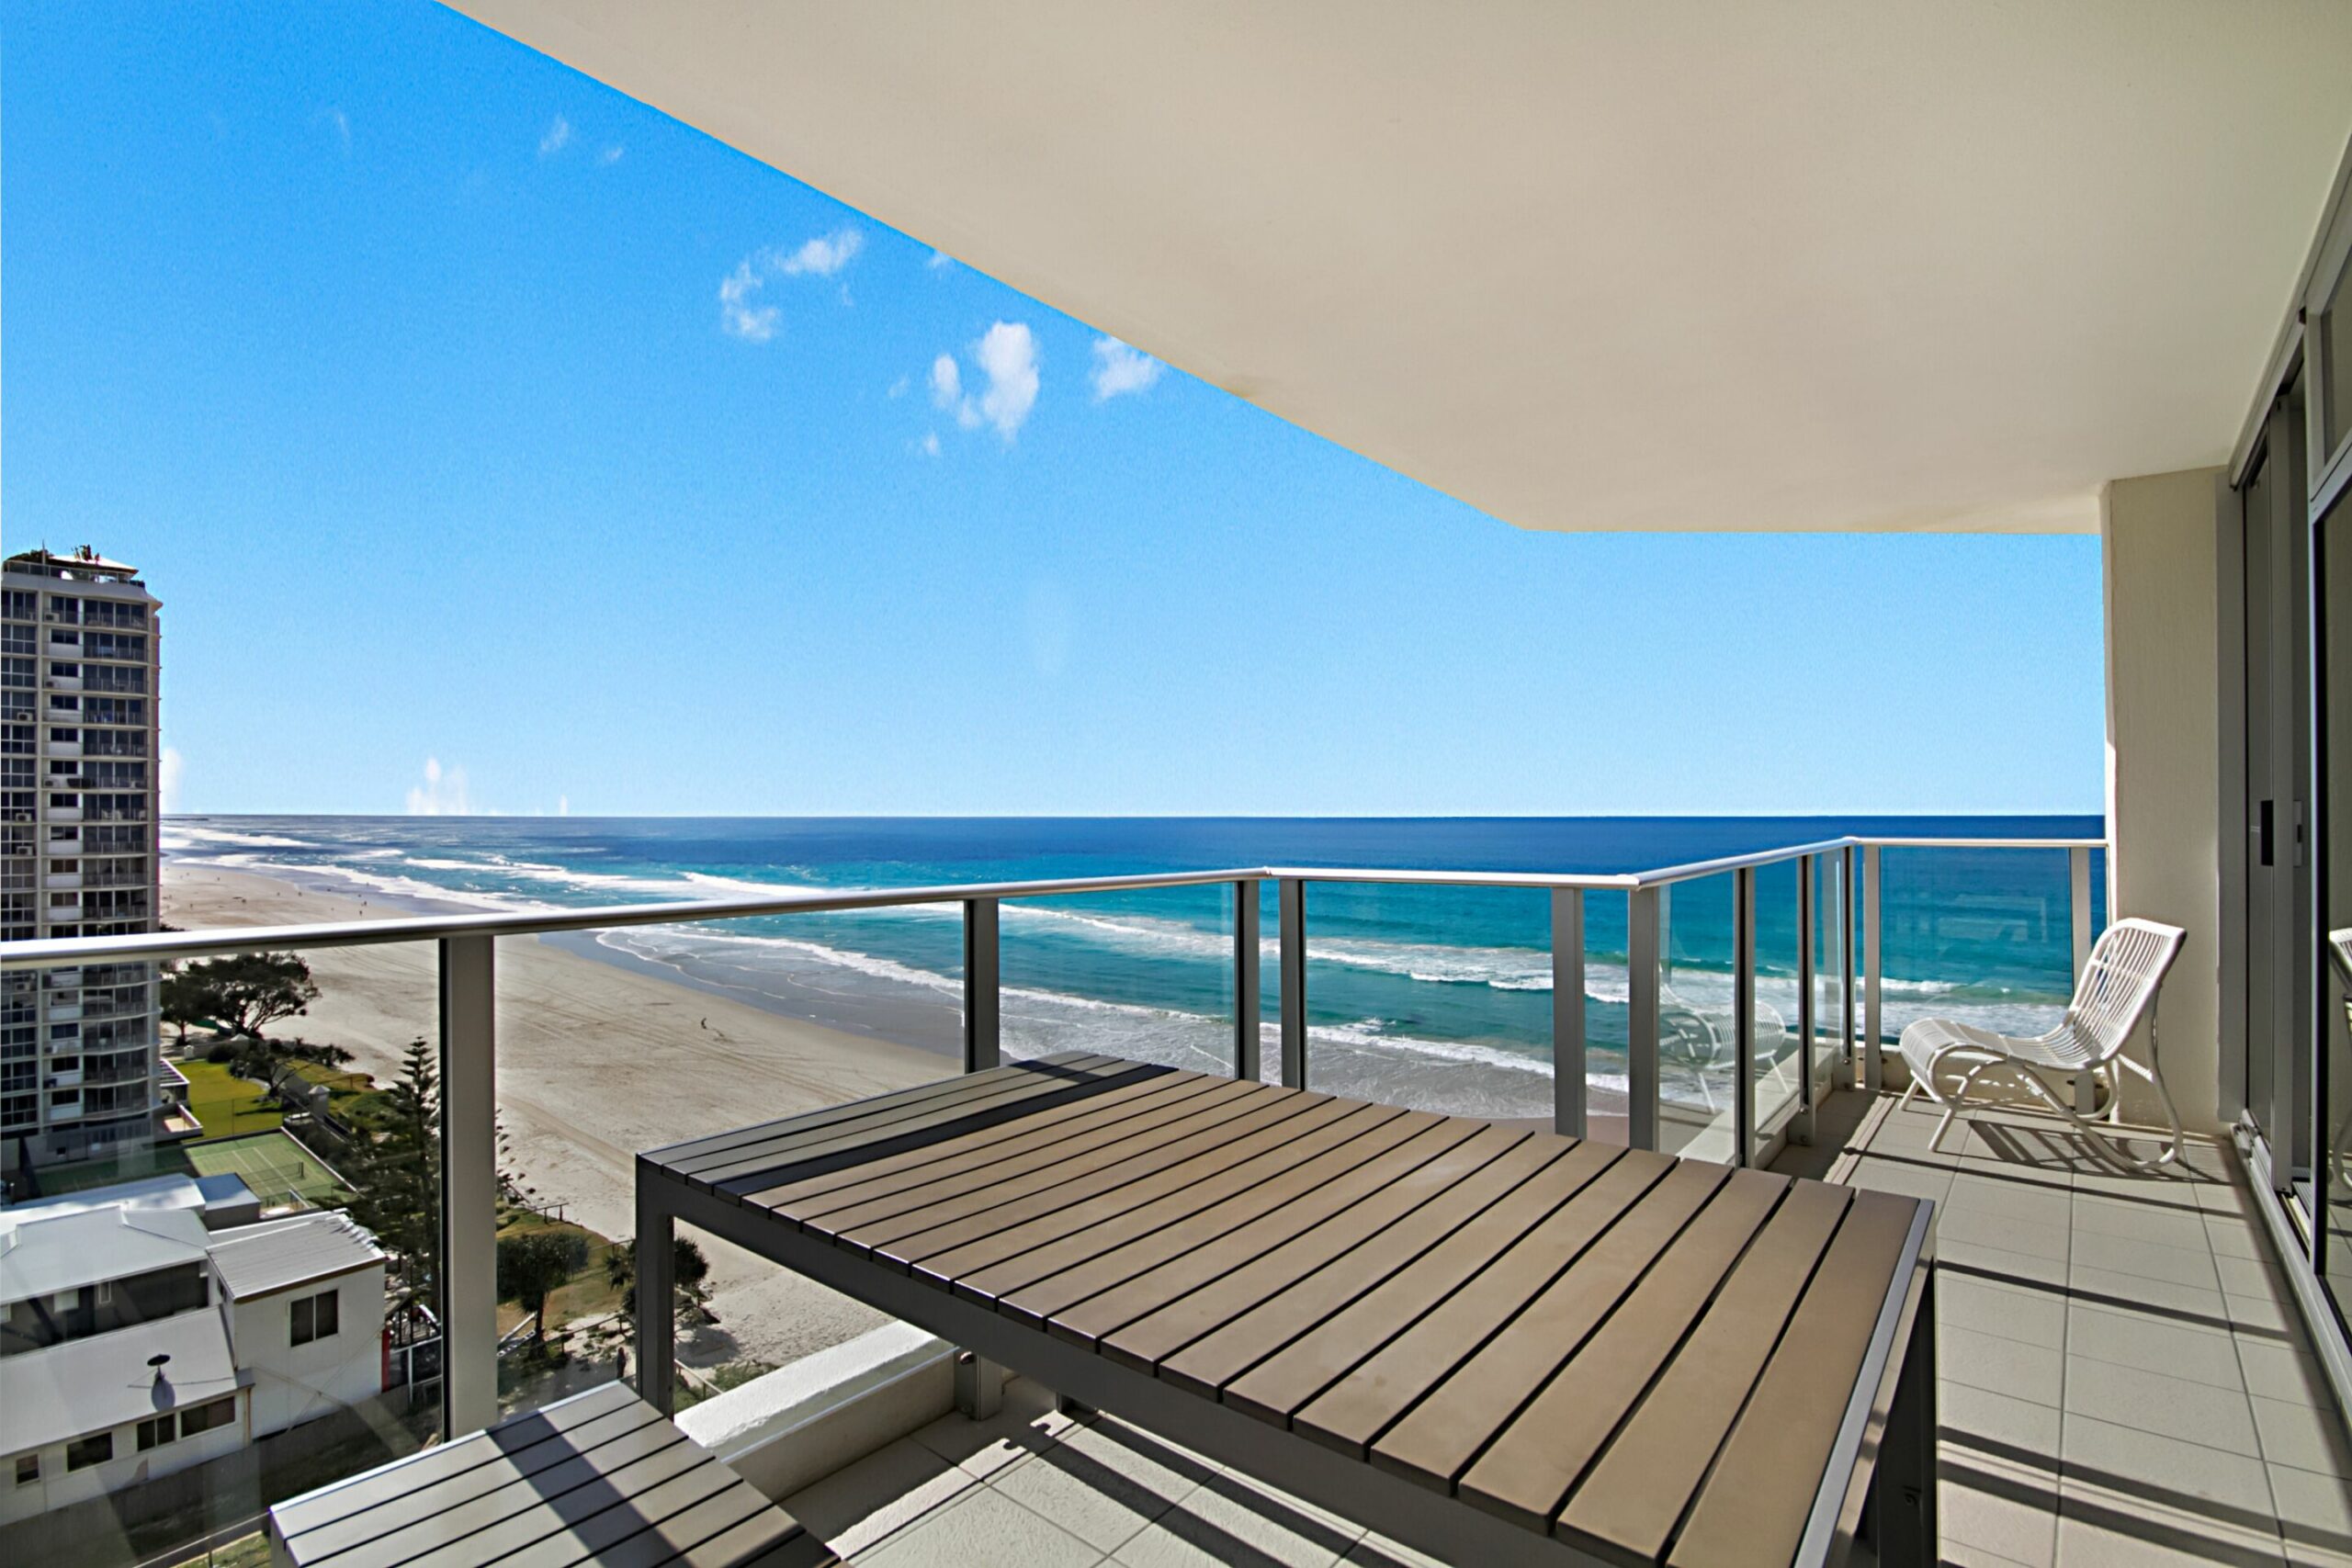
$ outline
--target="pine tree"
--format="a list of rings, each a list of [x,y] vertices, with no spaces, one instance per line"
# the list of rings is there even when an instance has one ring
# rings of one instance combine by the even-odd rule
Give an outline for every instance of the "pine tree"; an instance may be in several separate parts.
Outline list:
[[[379,1134],[357,1163],[353,1177],[357,1191],[351,1212],[398,1260],[401,1278],[420,1300],[434,1301],[439,1280],[439,1209],[441,1190],[437,1075],[433,1050],[421,1035],[405,1051],[401,1077],[384,1092]]]

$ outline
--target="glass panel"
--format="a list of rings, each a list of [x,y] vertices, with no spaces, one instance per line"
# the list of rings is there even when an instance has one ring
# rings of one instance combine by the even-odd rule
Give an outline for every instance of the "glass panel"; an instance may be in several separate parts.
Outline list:
[[[1841,852],[1815,857],[1814,882],[1814,1043],[1816,1091],[1844,1081],[1837,1076],[1845,1060],[1845,1021],[1847,962],[1845,857]]]
[[[1308,1086],[1318,1090],[1445,1113],[1553,1124],[1550,897],[1546,890],[1312,883],[1306,886]],[[1270,1077],[1277,1068],[1280,976],[1276,897],[1269,884],[1262,909],[1265,1064]]]
[[[2338,500],[2318,532],[2314,568],[2318,604],[2321,695],[2318,749],[2320,795],[2320,897],[2325,942],[2331,949],[2352,931],[2352,504]],[[2339,959],[2324,983],[2322,1021],[2323,1168],[2325,1186],[2321,1273],[2340,1315],[2352,1316],[2352,1176],[2346,1164],[2352,1156],[2352,1031],[2347,1030],[2346,976]]]
[[[499,1243],[501,1410],[533,1408],[621,1375],[634,1382],[635,1156],[639,1152],[955,1077],[962,1071],[962,906],[954,903],[848,914],[789,914],[503,940],[498,951]],[[678,1230],[674,1398],[683,1408],[882,1325],[882,1314],[683,1224]],[[1008,975],[1003,994],[1006,1059],[1076,1046],[1069,1034],[1046,1036],[1039,1015],[1077,1012],[1028,1006]],[[1001,956],[1035,953],[1022,940],[1052,921],[1006,908],[1001,913]]]
[[[0,1349],[19,1382],[53,1386],[60,1398],[0,1404],[0,1441],[12,1520],[102,1496],[73,1517],[84,1561],[180,1562],[225,1527],[256,1532],[267,1506],[414,1450],[437,1436],[439,1340],[432,1301],[440,1211],[431,1116],[404,1117],[392,1080],[406,1041],[423,1038],[435,1012],[430,945],[398,945],[311,957],[279,954],[181,964],[87,963],[0,976],[0,1168],[7,1186],[7,1266],[0,1283]],[[245,873],[190,871],[169,884],[173,924],[290,923],[328,917],[288,886]],[[254,1228],[268,1228],[269,1270],[253,1272]],[[136,1212],[140,1247],[124,1251],[124,1214]]]
[[[2323,404],[2326,457],[2332,458],[2352,433],[2352,265],[2348,265],[2338,275],[2319,321],[2318,334],[2322,347],[2321,363],[2324,369],[2326,384]]]
[[[1192,887],[1155,888],[1012,901],[1000,906],[1001,1051],[1006,1061],[1078,1050],[1222,1075],[1234,1071],[1232,888],[1221,884]],[[1261,1045],[1261,1063],[1274,1053],[1270,1039]],[[1261,951],[1272,926],[1261,920]],[[1275,959],[1265,952],[1261,964],[1272,968]]]
[[[1755,908],[1755,973],[1749,1058],[1753,1124],[1759,1147],[1799,1109],[1803,1085],[1801,1012],[1800,873],[1795,860],[1759,866],[1753,873]]]
[[[1660,1085],[1659,1135],[1662,1152],[1728,1162],[1735,1154],[1735,1095],[1739,1092],[1733,1001],[1735,873],[1721,873],[1660,888],[1659,1064]]]
[[[1909,1023],[1925,1017],[1949,1018],[2013,1036],[2034,1036],[2053,1028],[2062,1019],[2074,987],[2071,887],[2068,851],[2041,849],[1889,847],[1882,851],[1882,1030],[1890,1044]],[[2092,852],[2093,933],[2104,928],[2104,857]]]

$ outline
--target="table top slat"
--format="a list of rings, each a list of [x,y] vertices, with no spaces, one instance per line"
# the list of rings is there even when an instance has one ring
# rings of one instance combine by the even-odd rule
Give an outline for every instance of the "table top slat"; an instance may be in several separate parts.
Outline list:
[[[1223,1403],[1278,1425],[1288,1425],[1291,1415],[1419,1320],[1609,1168],[1624,1151],[1594,1143],[1580,1143],[1455,1229],[1407,1269],[1401,1269],[1227,1385],[1221,1396]]]
[[[1574,1351],[1731,1176],[1728,1168],[1685,1160],[1646,1190],[1571,1268],[1376,1439],[1368,1456],[1375,1466],[1437,1490],[1447,1491],[1498,1428]]]
[[[1588,1550],[1617,1549],[1653,1562],[1662,1557],[1849,1206],[1848,1190],[1805,1182],[1792,1189],[1673,1358],[1576,1487],[1555,1524],[1555,1533]]]
[[[529,1467],[605,1440],[661,1418],[625,1384],[611,1382],[499,1426],[481,1442],[443,1443],[276,1506],[271,1515],[283,1536],[298,1537],[477,1471],[492,1469],[500,1477],[521,1473]],[[567,1440],[542,1452],[543,1446],[560,1436]]]
[[[709,1468],[728,1481],[733,1474],[671,1427],[669,1442],[657,1442],[652,1429],[623,1443],[644,1450],[632,1454],[613,1453],[608,1471],[583,1467],[549,1472],[548,1492],[523,1481],[453,1510],[414,1520],[405,1528],[331,1558],[334,1568],[451,1568],[502,1560],[547,1537],[695,1469]]]
[[[1401,1269],[1408,1267],[1444,1238],[1577,1146],[1564,1139],[1531,1136],[1498,1159],[1294,1284],[1250,1304],[1247,1310],[1159,1363],[1158,1376],[1189,1391],[1212,1397],[1244,1372],[1314,1328]]]
[[[1254,1221],[1317,1192],[1444,1122],[1445,1118],[1426,1112],[1401,1112],[1383,1123],[1275,1176],[1147,1235],[1118,1238],[1111,1249],[999,1295],[997,1310],[1035,1326],[1068,1306],[1082,1302],[1176,1258],[1215,1258],[1227,1237]]]
[[[1051,1180],[1003,1201],[983,1190],[836,1238],[900,1269],[963,1248],[976,1247],[1002,1233],[1054,1216],[1102,1192],[1201,1157],[1330,1103],[1330,1098],[1293,1089],[1265,1089],[1246,1098],[1238,1097],[1187,1121],[1179,1136],[1150,1142],[1148,1147],[1102,1164],[1093,1164],[1060,1181]],[[959,1261],[976,1267],[1002,1254],[985,1250],[960,1255]]]
[[[1091,1348],[1103,1335],[1168,1305],[1204,1285],[1251,1264],[1355,1204],[1390,1190],[1483,1131],[1481,1124],[1456,1118],[1439,1118],[1434,1123],[1345,1174],[1327,1181],[1218,1238],[1216,1246],[1176,1255],[1164,1263],[1052,1313],[1047,1326],[1057,1337]]]
[[[795,1219],[825,1215],[911,1190],[986,1167],[1001,1178],[1013,1160],[1052,1157],[1051,1150],[1108,1127],[1132,1124],[1134,1119],[1181,1101],[1248,1085],[1183,1074],[1130,1084],[1091,1097],[1072,1115],[1012,1122],[815,1177],[741,1193],[745,1204],[770,1208]]]
[[[1673,1168],[1671,1158],[1642,1151],[1625,1151],[1615,1162],[1463,1288],[1293,1416],[1292,1429],[1339,1450],[1360,1458],[1390,1425],[1476,1351],[1570,1266],[1625,1212]]]
[[[953,1240],[960,1226],[949,1226],[903,1244],[914,1275],[947,1289],[985,1275],[989,1268],[1104,1223],[1120,1219],[1169,1194],[1185,1191],[1271,1151],[1287,1147],[1329,1125],[1356,1122],[1366,1108],[1359,1102],[1308,1096],[1303,1090],[1295,1100],[1312,1102],[1290,1115],[1276,1118],[1149,1173],[1114,1179],[1102,1173],[1070,1186],[1051,1211],[1009,1227],[997,1227],[984,1215],[975,1224],[985,1233]],[[1097,1236],[1082,1246],[1082,1251],[1111,1244]],[[978,1297],[976,1286],[959,1292]]]
[[[926,1145],[940,1138],[1003,1124],[1090,1098],[1123,1083],[1163,1076],[1169,1069],[1140,1066],[1117,1074],[1078,1074],[1068,1078],[1033,1072],[996,1084],[989,1093],[967,1100],[941,1100],[856,1125],[785,1138],[742,1152],[741,1157],[683,1175],[692,1183],[741,1202],[742,1193],[760,1190],[782,1181],[858,1165]]]
[[[676,1433],[648,1404],[637,1404],[507,1455],[426,1482],[411,1470],[403,1477],[401,1486],[376,1506],[301,1529],[299,1537],[306,1556],[324,1556],[351,1550],[369,1540],[413,1529],[418,1523],[471,1506],[493,1517],[529,1503],[532,1490],[558,1490],[576,1480],[594,1476],[598,1465],[622,1463],[679,1439]],[[443,1450],[479,1447],[461,1443],[442,1445]]]
[[[1052,1189],[1077,1183],[1097,1169],[1135,1158],[1227,1121],[1243,1100],[1271,1105],[1281,1093],[1255,1084],[1227,1082],[1210,1092],[1163,1101],[1107,1125],[1009,1157],[1004,1164],[977,1164],[891,1195],[834,1209],[830,1195],[783,1213],[811,1234],[831,1235],[854,1250],[864,1250]],[[1040,1135],[1058,1124],[1058,1119],[1046,1119]]]
[[[672,1171],[690,1170],[705,1156],[756,1144],[778,1135],[854,1122],[880,1111],[960,1092],[1035,1067],[1075,1067],[1106,1059],[1091,1053],[1064,1053],[967,1075],[945,1072],[942,1077],[906,1089],[808,1111],[646,1151],[639,1157]]]
[[[1136,1317],[1099,1334],[1098,1349],[1114,1361],[1138,1371],[1155,1371],[1160,1361],[1246,1311],[1267,1295],[1315,1272],[1406,1215],[1430,1202],[1523,1144],[1532,1134],[1484,1126],[1442,1155],[1399,1178],[1392,1186],[1346,1207],[1255,1259]]]
[[[804,1533],[797,1524],[742,1483],[713,1491],[698,1471],[678,1476],[500,1561],[498,1568],[684,1568],[689,1563],[736,1564]]]
[[[1791,1179],[1742,1170],[1733,1175],[1558,1372],[1500,1427],[1458,1483],[1459,1495],[1532,1529],[1546,1530],[1561,1504],[1676,1348],[1706,1303],[1792,1187]]]
[[[1148,1201],[1107,1215],[1078,1232],[986,1268],[958,1271],[953,1286],[959,1294],[1000,1306],[1005,1294],[1136,1244],[1150,1247],[1165,1230],[1232,1201],[1254,1199],[1260,1188],[1279,1189],[1287,1176],[1324,1156],[1351,1152],[1358,1160],[1378,1151],[1356,1147],[1407,1114],[1401,1109],[1337,1101],[1341,1109],[1318,1124],[1284,1136],[1268,1135],[1262,1146],[1248,1157],[1218,1170],[1187,1179],[1182,1167],[1117,1196],[1122,1203],[1145,1190],[1156,1192]],[[1023,1320],[1035,1326],[1039,1316],[1027,1313]]]
[[[1854,1193],[1848,1213],[1695,1501],[1667,1560],[1675,1568],[1777,1568],[1794,1561],[1836,1435],[1846,1412],[1843,1394],[1854,1386],[1920,1205],[1915,1201],[1864,1190]]]

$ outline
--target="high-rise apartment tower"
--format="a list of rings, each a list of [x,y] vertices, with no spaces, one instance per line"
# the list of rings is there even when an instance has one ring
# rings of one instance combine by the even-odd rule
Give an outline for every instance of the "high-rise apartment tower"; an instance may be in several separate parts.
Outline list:
[[[102,935],[152,931],[159,910],[158,604],[131,567],[83,548],[70,554],[27,550],[0,562],[0,941]],[[153,964],[119,963],[0,976],[0,1170],[131,1150],[155,1139],[159,1115],[158,987]]]

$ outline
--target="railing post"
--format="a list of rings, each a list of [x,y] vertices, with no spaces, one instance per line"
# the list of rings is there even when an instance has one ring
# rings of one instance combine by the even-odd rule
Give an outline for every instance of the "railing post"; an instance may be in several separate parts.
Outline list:
[[[1815,1059],[1818,1021],[1816,1000],[1817,857],[1807,855],[1798,858],[1798,919],[1800,990],[1798,1029],[1800,1062],[1798,1108],[1788,1130],[1791,1144],[1811,1147],[1815,1134]]]
[[[1734,1033],[1734,1166],[1746,1167],[1754,1165],[1758,1148],[1756,1111],[1756,937],[1755,874],[1752,867],[1742,867],[1734,873],[1735,917]]]
[[[637,1386],[640,1396],[663,1415],[673,1414],[675,1387],[674,1217],[662,1200],[662,1187],[669,1179],[639,1171],[636,1178],[635,1290]]]
[[[438,1280],[443,1344],[442,1417],[444,1437],[452,1438],[490,1427],[498,1416],[496,1247],[497,1211],[494,940],[486,934],[442,939],[439,943],[441,1211]]]
[[[1254,1083],[1261,1077],[1260,1010],[1261,957],[1259,884],[1253,879],[1233,883],[1233,918],[1235,1010],[1235,1077]]]
[[[1839,852],[1841,859],[1838,965],[1841,978],[1841,1058],[1844,1088],[1854,1089],[1855,1044],[1856,1041],[1854,944],[1857,893],[1854,850],[1850,845]]]
[[[965,992],[963,1024],[963,1070],[967,1073],[993,1068],[1001,1064],[1001,1008],[999,905],[994,897],[964,900],[963,945]]]
[[[1628,1007],[1627,1075],[1628,1078],[1627,1142],[1633,1149],[1657,1150],[1660,1145],[1659,1008],[1660,894],[1655,887],[1629,890],[1627,924]]]
[[[1280,981],[1280,1081],[1283,1087],[1305,1089],[1307,1081],[1306,977],[1306,961],[1305,884],[1295,877],[1278,880],[1278,924]]]
[[[1871,843],[1863,848],[1863,883],[1866,909],[1863,920],[1864,977],[1863,1089],[1876,1094],[1883,1088],[1881,966],[1882,912],[1881,904],[1881,846]]]
[[[2090,851],[2086,847],[2076,846],[2069,849],[2070,910],[2072,948],[2072,976],[2075,987],[2079,987],[2087,969],[2092,942],[2092,917],[2090,889]],[[2078,1114],[2090,1115],[2096,1109],[2096,1079],[2087,1072],[2075,1075],[2074,1081],[2075,1106]]]
[[[1551,894],[1553,1010],[1554,1131],[1562,1135],[1581,1138],[1588,1136],[1584,909],[1583,889],[1558,886]]]

